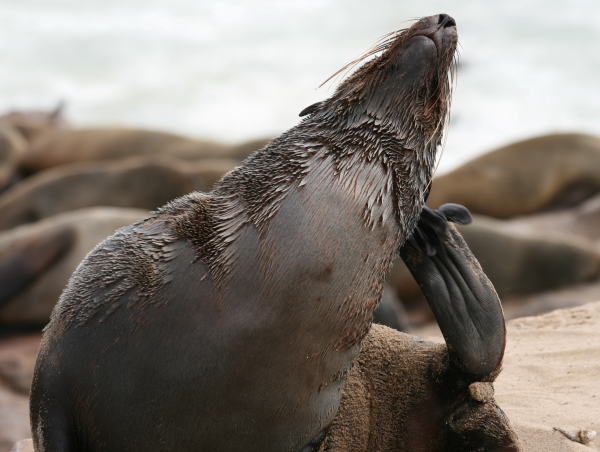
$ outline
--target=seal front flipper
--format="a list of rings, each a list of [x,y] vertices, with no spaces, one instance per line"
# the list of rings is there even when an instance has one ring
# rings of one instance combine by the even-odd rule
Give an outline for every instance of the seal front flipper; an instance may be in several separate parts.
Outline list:
[[[503,357],[505,345],[505,324],[500,302],[492,284],[484,273],[475,257],[460,234],[450,222],[467,224],[472,220],[467,208],[454,204],[446,204],[436,211],[424,207],[419,223],[413,234],[400,251],[401,256],[422,290],[434,314],[446,341],[449,350],[463,370],[480,379],[492,378],[499,369]]]

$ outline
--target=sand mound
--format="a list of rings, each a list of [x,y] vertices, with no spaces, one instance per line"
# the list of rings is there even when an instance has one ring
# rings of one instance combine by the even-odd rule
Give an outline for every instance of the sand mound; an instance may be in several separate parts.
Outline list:
[[[577,433],[580,429],[593,430],[600,434],[600,301],[574,308],[555,311],[541,316],[519,318],[508,323],[508,339],[504,363],[504,370],[496,381],[496,400],[511,420],[523,442],[524,452],[587,451],[600,450],[600,437],[585,445],[570,440],[553,428],[557,427]]]

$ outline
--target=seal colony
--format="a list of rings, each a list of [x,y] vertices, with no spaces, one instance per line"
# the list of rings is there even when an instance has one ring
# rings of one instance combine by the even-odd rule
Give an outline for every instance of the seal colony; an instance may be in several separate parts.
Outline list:
[[[147,219],[118,231],[92,251],[76,270],[56,307],[44,335],[31,391],[31,420],[36,451],[196,451],[297,451],[323,437],[338,410],[345,381],[370,326],[391,261],[419,221],[447,119],[451,92],[451,72],[457,41],[456,23],[444,13],[422,19],[407,29],[391,34],[374,49],[382,54],[367,62],[341,84],[331,98],[310,107],[306,118],[232,171],[208,194],[194,192],[169,204]]]

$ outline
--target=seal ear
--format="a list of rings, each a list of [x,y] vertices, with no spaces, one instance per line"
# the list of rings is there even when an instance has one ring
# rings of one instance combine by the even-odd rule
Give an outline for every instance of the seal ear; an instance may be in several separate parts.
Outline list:
[[[425,207],[417,228],[407,243],[400,251],[401,256],[422,290],[434,314],[446,341],[451,359],[461,369],[479,380],[493,381],[500,369],[505,347],[505,323],[499,299],[492,285],[460,234],[448,221],[463,222],[471,217],[466,208],[457,205],[447,206],[442,209],[435,211]]]
[[[307,107],[300,112],[299,116],[302,117],[308,115],[317,111],[321,106],[325,102],[321,101],[313,104]]]

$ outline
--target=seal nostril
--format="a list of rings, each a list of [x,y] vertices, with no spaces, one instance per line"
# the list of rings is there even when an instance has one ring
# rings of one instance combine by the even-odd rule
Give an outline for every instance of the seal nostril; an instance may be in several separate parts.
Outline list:
[[[456,26],[456,23],[454,19],[450,16],[446,14],[439,14],[438,19],[438,24],[445,28],[453,26]]]
[[[456,26],[456,23],[454,19],[450,17],[449,17],[447,21],[443,24],[443,27],[446,28],[454,26]]]

